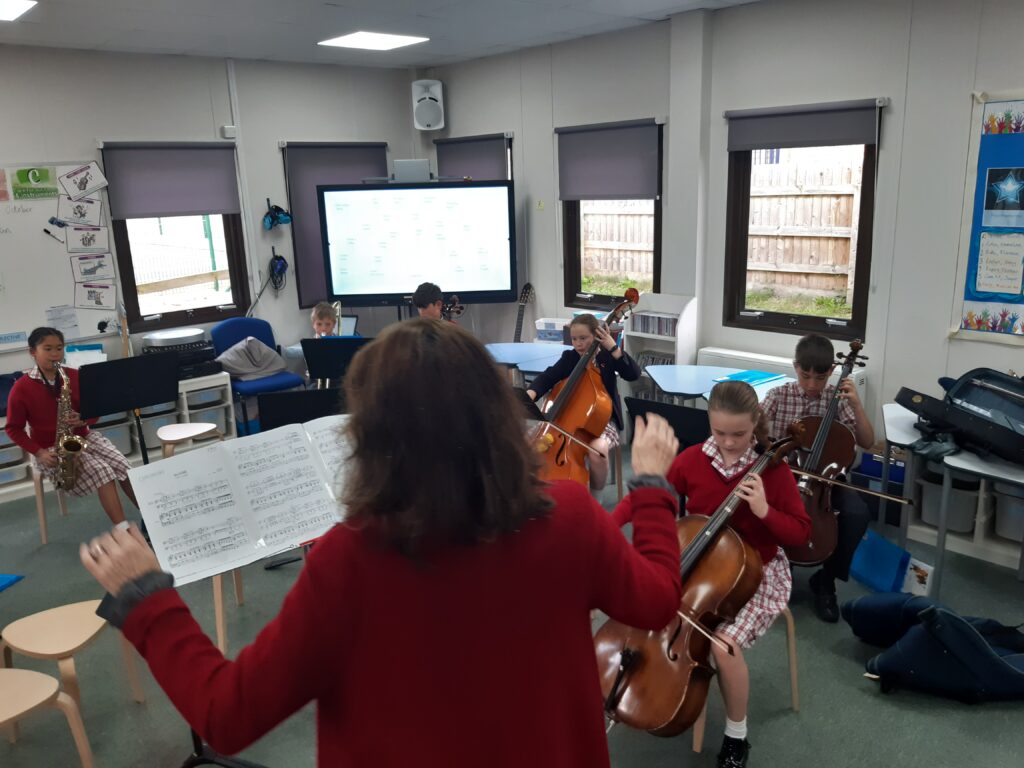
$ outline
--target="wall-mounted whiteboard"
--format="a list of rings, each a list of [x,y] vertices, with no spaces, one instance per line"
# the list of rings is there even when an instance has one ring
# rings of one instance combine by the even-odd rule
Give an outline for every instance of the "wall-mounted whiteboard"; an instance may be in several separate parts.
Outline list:
[[[116,335],[118,296],[105,191],[98,190],[79,200],[71,200],[60,181],[60,175],[88,164],[83,162],[20,163],[0,162],[0,353],[26,347],[27,334],[36,326],[55,325],[64,329],[68,341],[101,335],[98,326],[107,323],[105,335]],[[50,222],[51,217],[68,223],[63,227]]]

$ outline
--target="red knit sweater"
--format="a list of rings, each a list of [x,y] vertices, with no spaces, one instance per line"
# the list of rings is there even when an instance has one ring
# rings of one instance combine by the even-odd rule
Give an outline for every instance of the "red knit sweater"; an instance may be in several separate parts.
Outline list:
[[[767,469],[762,475],[769,512],[763,520],[756,517],[745,502],[740,505],[730,519],[729,526],[756,549],[766,563],[774,557],[779,546],[796,546],[806,542],[811,532],[810,523],[792,472],[784,463]],[[688,448],[676,457],[667,476],[681,497],[686,499],[686,513],[710,516],[745,476],[741,473],[730,480],[724,479],[712,466],[711,459],[702,452],[700,444]],[[632,501],[627,497],[614,510],[613,519],[620,527],[631,519]]]
[[[241,750],[311,700],[317,701],[319,767],[520,768],[530,765],[591,768],[610,765],[588,612],[595,607],[632,626],[655,629],[672,620],[680,598],[674,500],[662,489],[642,488],[632,493],[635,533],[632,547],[581,485],[566,481],[550,486],[556,506],[549,518],[528,523],[517,533],[483,545],[446,549],[418,563],[372,544],[367,534],[338,525],[316,544],[278,614],[232,662],[226,660],[196,624],[175,589],[160,590],[133,609],[123,628],[179,711],[215,749],[229,753]]]
[[[15,382],[8,396],[7,417],[5,430],[10,438],[25,451],[33,455],[40,450],[53,447],[55,442],[58,401],[53,391],[43,380],[33,379],[26,375]],[[78,373],[77,369],[65,368],[71,383],[71,405],[76,412],[80,411]],[[89,431],[87,426],[75,429],[75,435],[86,436]],[[26,430],[26,426],[30,427],[31,435]]]

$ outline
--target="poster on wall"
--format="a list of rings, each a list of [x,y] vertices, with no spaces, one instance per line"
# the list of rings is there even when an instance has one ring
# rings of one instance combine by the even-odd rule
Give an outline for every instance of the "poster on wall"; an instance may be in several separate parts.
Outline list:
[[[968,244],[968,255],[960,330],[968,333],[967,338],[991,338],[990,334],[1008,334],[1024,338],[1024,100],[987,102],[983,104],[971,229]]]
[[[58,209],[57,218],[64,222],[93,226],[97,226],[101,224],[102,203],[100,199],[83,198],[76,201],[65,195],[61,195],[58,200]]]
[[[75,307],[86,309],[99,309],[114,310],[116,306],[115,284],[85,283],[75,283]]]
[[[111,280],[115,278],[112,256],[108,254],[95,254],[73,255],[70,259],[73,277],[75,282],[83,282],[101,280]]]
[[[107,182],[95,161],[81,166],[63,166],[58,168],[59,175],[58,180],[64,192],[71,200],[76,201],[89,196],[95,192],[106,187]]]
[[[108,231],[106,227],[80,226],[76,225],[66,227],[66,245],[68,253],[89,252],[95,252],[100,253],[109,251],[109,242]]]
[[[57,181],[57,171],[55,166],[33,166],[31,167],[23,167],[7,168],[6,172],[11,188],[11,197],[15,200],[26,200],[56,198],[60,192]]]
[[[7,202],[11,199],[8,187],[6,170],[0,167],[0,202]]]

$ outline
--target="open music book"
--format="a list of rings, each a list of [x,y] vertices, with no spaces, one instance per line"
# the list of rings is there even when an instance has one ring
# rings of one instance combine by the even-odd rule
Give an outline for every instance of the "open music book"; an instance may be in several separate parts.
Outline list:
[[[211,445],[132,469],[129,473],[154,549],[163,569],[172,573],[178,586],[233,569],[298,546],[322,535],[341,519],[343,511],[337,499],[344,484],[344,463],[349,451],[339,431],[347,416],[335,415]]]

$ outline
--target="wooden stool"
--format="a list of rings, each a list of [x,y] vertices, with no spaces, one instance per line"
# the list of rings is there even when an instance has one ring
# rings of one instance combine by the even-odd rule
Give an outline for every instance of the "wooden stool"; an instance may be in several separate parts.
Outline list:
[[[217,436],[218,441],[224,439],[216,424],[200,422],[188,422],[161,426],[156,433],[161,442],[163,459],[173,456],[177,445],[191,440]],[[224,612],[223,589],[223,579],[221,574],[216,574],[212,579],[217,644],[222,653],[227,654],[227,640],[226,617]],[[244,592],[240,570],[232,570],[235,595],[237,605],[244,605]]]
[[[77,710],[81,708],[80,694],[73,656],[94,640],[108,623],[94,613],[101,601],[93,600],[62,606],[37,613],[11,623],[0,632],[0,647],[3,651],[3,666],[13,667],[11,651],[33,658],[57,661],[63,690],[76,702]],[[119,632],[123,656],[133,699],[142,703],[144,699],[134,659],[134,648]]]
[[[12,744],[17,742],[17,721],[39,708],[54,707],[63,713],[69,724],[83,768],[93,768],[93,758],[78,706],[68,694],[60,691],[58,681],[51,676],[28,670],[0,668],[0,727],[9,726],[10,730],[9,740]],[[55,758],[52,764],[66,764],[64,760]]]
[[[187,422],[162,426],[158,429],[157,436],[161,443],[163,458],[168,458],[172,456],[177,445],[191,440],[207,438],[215,436],[222,441],[223,437],[216,424],[200,422]]]
[[[791,707],[794,712],[799,712],[799,706],[795,626],[794,618],[788,606],[781,612],[786,622],[787,644],[789,661],[791,696]],[[698,753],[702,751],[707,711],[706,703],[698,719],[692,727],[692,750]]]
[[[39,522],[41,542],[44,545],[48,543],[48,529],[45,510],[44,497],[43,475],[41,471],[37,466],[33,465],[32,472],[36,503],[37,514]],[[68,511],[66,498],[64,492],[58,489],[56,492],[61,516],[68,517]]]

